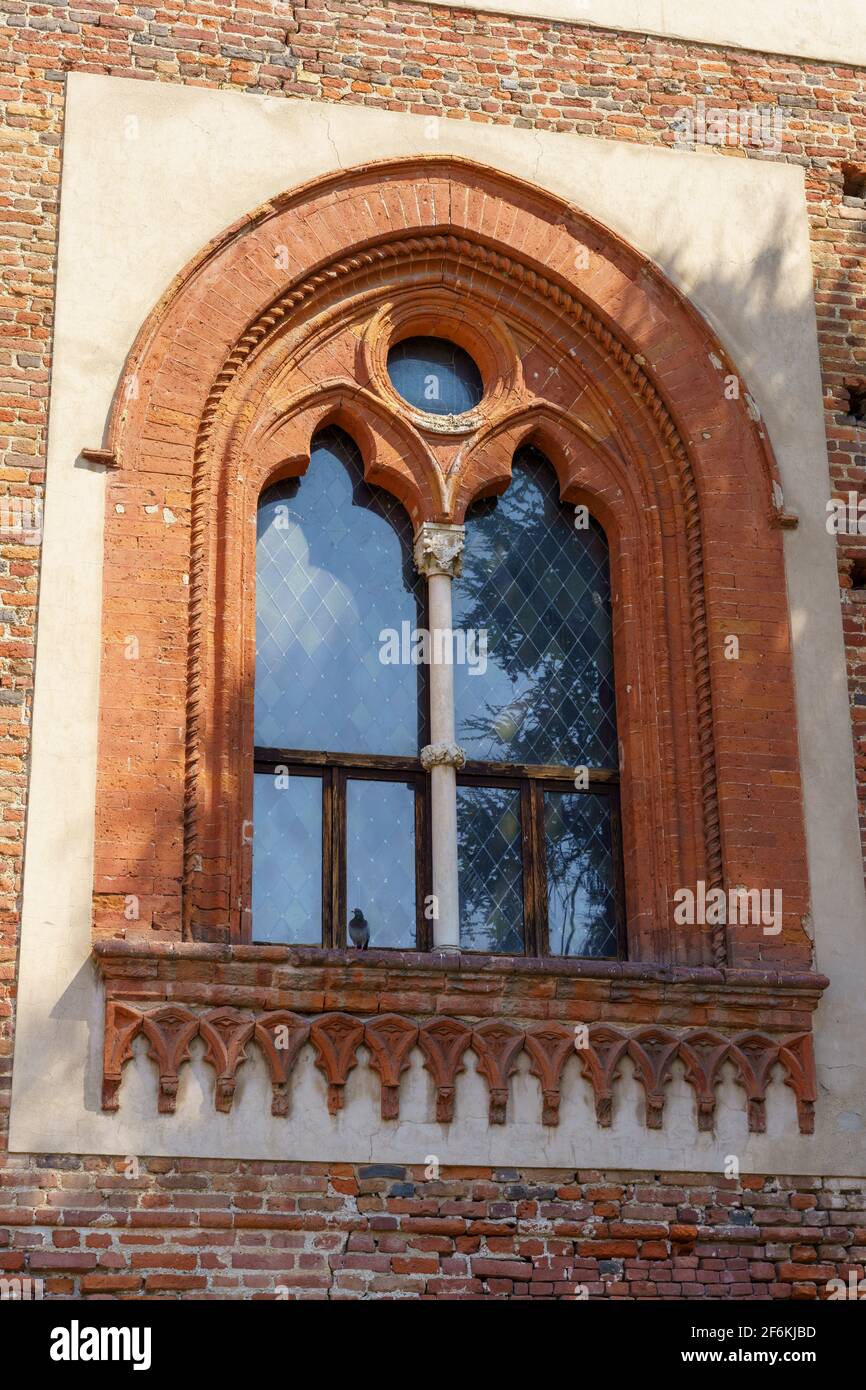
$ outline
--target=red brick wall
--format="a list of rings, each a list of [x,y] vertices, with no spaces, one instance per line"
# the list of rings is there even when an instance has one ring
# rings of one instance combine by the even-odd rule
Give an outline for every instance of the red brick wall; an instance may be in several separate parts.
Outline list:
[[[831,1277],[863,1276],[866,1257],[866,1184],[847,1180],[745,1178],[741,1183],[708,1175],[454,1169],[428,1181],[422,1168],[152,1159],[141,1160],[139,1176],[126,1177],[123,1160],[47,1156],[21,1168],[13,1159],[0,1180],[0,1276],[44,1279],[44,1296],[131,1295],[239,1298],[414,1297],[673,1298],[816,1299]]]
[[[842,204],[842,161],[864,160],[866,74],[851,69],[547,23],[404,4],[381,9],[331,0],[330,5],[204,4],[149,8],[105,3],[66,7],[3,0],[0,4],[0,99],[4,134],[0,149],[0,487],[8,496],[33,499],[42,487],[51,342],[52,287],[62,141],[64,78],[70,68],[363,104],[443,116],[671,145],[675,110],[701,97],[709,104],[785,104],[791,111],[781,155],[759,154],[805,166],[812,232],[828,438],[834,483],[841,494],[864,487],[866,434],[844,419],[844,381],[866,373],[863,209]],[[0,548],[0,664],[2,867],[0,881],[0,1054],[6,1087],[11,1066],[14,978],[25,806],[37,571],[35,550],[3,536]],[[120,1177],[119,1210],[135,1200],[139,1217],[184,1201],[183,1233],[199,1231],[213,1244],[187,1246],[175,1233],[171,1243],[196,1258],[193,1277],[204,1277],[205,1259],[261,1249],[283,1259],[281,1223],[266,1216],[258,1228],[237,1223],[261,1201],[249,1178],[275,1189],[274,1203],[297,1204],[310,1244],[311,1272],[324,1271],[314,1243],[349,1197],[323,1192],[323,1174],[254,1164],[216,1176],[191,1163],[184,1173],[145,1177],[142,1192]],[[125,1271],[133,1228],[80,1230],[71,1201],[91,1213],[105,1204],[99,1188],[104,1160],[40,1159],[24,1164],[17,1158],[0,1171],[0,1181],[19,1219],[0,1230],[14,1261],[31,1248],[47,1273],[72,1279],[84,1271]],[[826,1186],[814,1193],[819,1205],[807,1224],[795,1204],[812,1202],[807,1182],[775,1222],[787,1235],[759,1247],[742,1235],[683,1258],[704,1264],[698,1283],[727,1284],[762,1249],[753,1279],[778,1295],[824,1277],[794,1279],[795,1266],[810,1271],[814,1246],[826,1266],[843,1263],[842,1247],[864,1241],[862,1190],[859,1216],[833,1207],[846,1199]],[[864,835],[866,820],[866,605],[845,595],[844,607]],[[839,549],[844,565],[866,552],[866,540],[846,540]],[[360,1277],[398,1279],[407,1288],[416,1276],[399,1267]],[[374,1269],[373,1252],[360,1248],[344,1254]],[[159,1226],[138,1254],[162,1247]],[[194,1226],[208,1213],[229,1226]],[[400,1253],[381,1249],[374,1259],[389,1262]],[[817,1218],[851,1215],[851,1224]],[[755,151],[731,150],[730,156],[755,157]],[[585,1238],[562,1233],[569,1247]],[[355,1240],[375,1238],[359,1226]],[[410,1203],[440,1202],[419,1194]],[[683,1281],[671,1274],[668,1291]]]

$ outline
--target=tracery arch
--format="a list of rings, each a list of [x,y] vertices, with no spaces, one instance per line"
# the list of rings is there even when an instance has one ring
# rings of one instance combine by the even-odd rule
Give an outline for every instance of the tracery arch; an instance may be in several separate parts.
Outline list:
[[[398,497],[414,523],[460,524],[473,500],[506,487],[515,449],[534,443],[551,459],[564,500],[589,506],[610,539],[630,954],[638,958],[700,964],[759,958],[768,944],[730,930],[674,934],[669,903],[677,885],[704,880],[710,885],[788,871],[785,935],[774,947],[803,962],[809,948],[798,922],[807,908],[799,786],[789,788],[780,821],[778,794],[739,806],[735,790],[744,755],[735,740],[744,726],[760,737],[762,718],[751,672],[727,668],[719,638],[726,621],[736,623],[717,580],[737,566],[729,525],[734,511],[785,592],[777,480],[769,443],[743,400],[725,400],[721,384],[732,365],[706,326],[655,268],[606,230],[536,188],[464,161],[445,158],[374,166],[336,175],[271,203],[220,238],[176,282],[141,333],[127,369],[138,390],[120,393],[107,442],[119,465],[109,503],[146,476],[172,477],[188,496],[189,620],[183,674],[185,727],[184,792],[172,805],[184,824],[170,855],[188,936],[222,941],[242,936],[248,905],[254,590],[250,543],[258,497],[269,482],[304,474],[313,436],[326,425],[348,426],[363,455],[365,479]],[[408,334],[448,337],[475,358],[485,393],[471,417],[424,422],[398,399],[387,379],[387,346]],[[786,613],[775,610],[778,715],[796,744]],[[747,859],[738,833],[748,815],[785,841]],[[743,575],[738,597],[746,608],[761,588]],[[120,525],[109,504],[108,530]]]

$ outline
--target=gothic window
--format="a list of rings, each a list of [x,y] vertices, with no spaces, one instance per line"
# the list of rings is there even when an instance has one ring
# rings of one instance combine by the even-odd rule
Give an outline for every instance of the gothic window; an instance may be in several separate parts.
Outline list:
[[[359,450],[347,435],[333,427],[314,437],[307,474],[269,487],[260,500],[257,533],[254,825],[252,910],[254,941],[346,945],[347,912],[357,907],[368,925],[370,945],[406,949],[424,945],[423,890],[426,871],[424,780],[417,752],[425,740],[424,665],[385,660],[380,633],[390,628],[400,637],[421,625],[424,584],[413,568],[411,525],[401,506],[388,494],[365,484]]]
[[[468,514],[462,578],[454,584],[454,628],[486,633],[486,668],[455,667],[456,737],[468,760],[458,780],[458,835],[461,943],[466,948],[502,953],[606,957],[617,955],[623,934],[618,817],[618,765],[613,673],[610,580],[604,532],[581,510],[561,504],[554,470],[536,448],[524,448],[515,456],[511,483],[503,495],[476,503]]]
[[[278,483],[263,494],[258,513],[253,880],[253,938],[262,941],[425,949],[432,942],[425,907],[430,898],[428,779],[419,757],[427,738],[427,661],[453,662],[455,728],[466,761],[456,789],[461,944],[464,949],[506,954],[616,956],[623,936],[618,835],[617,754],[607,545],[594,521],[575,529],[575,510],[560,503],[554,470],[535,448],[519,450],[506,494],[477,503],[468,515],[462,577],[454,585],[453,634],[440,658],[430,637],[423,639],[424,585],[413,566],[410,520],[395,499],[365,483],[358,448],[342,431],[331,427],[315,436],[305,476]],[[394,376],[408,396],[434,366],[441,400],[462,408],[472,381],[455,348],[450,359],[441,340],[418,339],[419,350],[400,359],[417,373]],[[365,924],[346,935],[350,914]]]

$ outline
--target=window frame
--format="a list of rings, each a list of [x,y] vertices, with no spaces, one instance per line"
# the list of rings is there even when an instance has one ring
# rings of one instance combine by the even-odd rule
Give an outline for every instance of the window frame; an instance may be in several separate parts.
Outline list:
[[[373,949],[429,951],[432,945],[431,924],[424,914],[425,901],[432,892],[432,845],[430,832],[429,779],[418,758],[254,747],[253,775],[275,774],[278,767],[290,776],[314,777],[321,782],[322,802],[322,917],[320,929],[320,943],[324,949],[348,950],[347,843],[348,828],[346,784],[350,780],[393,782],[415,786],[415,947],[377,947]],[[255,945],[254,924],[250,921],[250,941]]]
[[[457,785],[501,787],[520,791],[523,910],[523,952],[481,952],[461,946],[466,955],[494,955],[505,959],[574,960],[624,960],[628,958],[622,823],[618,768],[588,768],[589,789],[576,789],[574,767],[468,759],[457,775]],[[290,776],[318,777],[322,787],[322,916],[319,941],[323,949],[354,950],[348,943],[347,850],[348,833],[346,783],[351,779],[407,782],[415,785],[415,881],[416,903],[414,948],[381,946],[372,949],[391,951],[411,949],[426,953],[433,948],[432,921],[424,915],[426,900],[433,894],[430,777],[418,757],[253,746],[253,775],[275,773],[277,767],[285,768]],[[613,956],[563,956],[550,954],[547,900],[547,863],[543,787],[553,791],[584,795],[608,795],[611,799],[611,847],[617,955]],[[430,737],[429,676],[422,685],[418,714],[419,741],[423,747]],[[429,629],[429,599],[426,583],[418,594],[418,628]],[[245,938],[257,945],[251,909]]]
[[[490,954],[514,958],[605,960],[623,960],[627,958],[627,927],[618,768],[587,769],[590,787],[584,789],[575,788],[575,769],[562,766],[468,760],[457,776],[457,786],[499,787],[519,790],[521,801],[521,825],[524,949],[522,953],[502,952],[480,953],[466,947],[461,948],[468,954]],[[611,799],[611,848],[617,952],[615,956],[560,956],[550,952],[547,898],[547,858],[544,819],[544,789],[578,795],[605,795]]]

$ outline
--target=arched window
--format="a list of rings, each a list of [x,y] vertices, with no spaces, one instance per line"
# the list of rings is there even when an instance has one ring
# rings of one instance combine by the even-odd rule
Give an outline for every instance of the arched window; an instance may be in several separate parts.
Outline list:
[[[368,928],[370,945],[409,948],[424,945],[423,891],[426,872],[424,780],[417,754],[425,739],[425,667],[411,661],[412,635],[421,624],[424,585],[412,566],[412,528],[404,511],[390,495],[365,484],[359,449],[345,433],[332,427],[314,437],[307,474],[273,485],[260,499],[257,534],[255,746],[252,926],[253,940],[345,946],[348,911],[358,909]]]
[[[607,542],[601,529],[579,509],[562,505],[554,469],[536,448],[522,448],[514,458],[511,484],[503,495],[476,503],[467,518],[462,578],[454,585],[454,629],[486,635],[486,663],[455,667],[456,734],[468,760],[458,786],[458,831],[461,943],[465,948],[497,952],[600,957],[617,955],[622,936],[617,804],[618,760],[613,678],[611,604]]]
[[[429,784],[419,756],[426,740],[427,662],[453,663],[455,734],[467,760],[456,787],[461,947],[504,954],[616,956],[622,940],[622,895],[619,869],[617,745],[607,544],[600,527],[560,502],[555,473],[536,448],[519,450],[505,495],[476,503],[467,520],[462,576],[454,585],[453,630],[442,644],[423,627],[424,584],[413,568],[410,520],[395,499],[365,483],[358,448],[340,429],[328,428],[314,437],[307,474],[274,485],[261,497],[258,516],[253,875],[253,940],[426,949],[432,940],[425,910],[430,885]]]

